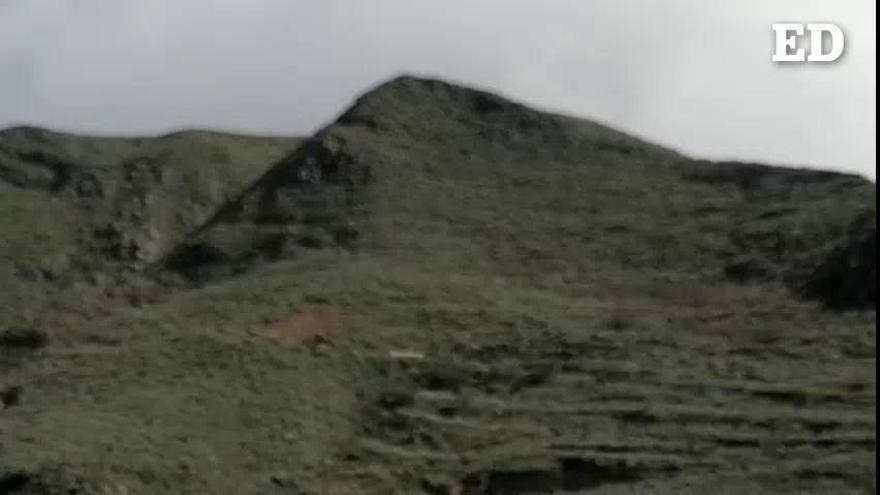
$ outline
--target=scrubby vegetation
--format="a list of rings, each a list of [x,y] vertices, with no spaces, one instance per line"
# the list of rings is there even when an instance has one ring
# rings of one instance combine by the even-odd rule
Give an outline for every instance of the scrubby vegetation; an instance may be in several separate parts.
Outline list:
[[[0,365],[0,390],[16,390],[10,405],[0,410],[0,493],[524,493],[554,490],[559,493],[874,493],[875,443],[874,184],[856,177],[825,172],[700,162],[592,122],[541,113],[490,94],[435,81],[401,77],[366,94],[336,122],[296,148],[297,141],[195,133],[143,140],[94,139],[19,129],[0,133],[0,221],[11,232],[0,247],[2,302],[0,335],[22,335],[16,328],[38,329],[43,345]],[[131,240],[152,227],[163,241],[142,258],[106,250],[95,228],[109,222]],[[53,172],[66,166],[70,176],[94,176],[104,195],[83,195]]]

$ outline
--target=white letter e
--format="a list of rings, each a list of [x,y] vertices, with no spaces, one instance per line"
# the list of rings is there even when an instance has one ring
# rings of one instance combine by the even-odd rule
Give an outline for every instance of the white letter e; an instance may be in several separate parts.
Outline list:
[[[789,53],[789,49],[796,49],[797,37],[804,35],[804,28],[803,24],[773,24],[772,27],[775,32],[776,50],[772,58],[773,62],[801,62],[805,61],[805,51],[803,48],[797,49],[793,53]],[[789,32],[794,32],[795,36],[789,36]]]

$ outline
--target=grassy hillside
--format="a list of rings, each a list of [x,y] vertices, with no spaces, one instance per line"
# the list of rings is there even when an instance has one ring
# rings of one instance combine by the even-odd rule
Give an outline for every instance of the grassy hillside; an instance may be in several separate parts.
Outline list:
[[[171,247],[213,215],[217,208],[231,199],[298,144],[299,139],[250,137],[202,131],[185,131],[154,138],[97,138],[58,133],[35,128],[17,127],[0,132],[0,217],[4,234],[0,244],[0,262],[5,269],[0,277],[11,288],[0,293],[0,316],[14,319],[32,299],[45,291],[84,280],[97,285],[113,284],[117,278],[137,271],[164,255]]]
[[[874,184],[853,176],[733,163],[703,163],[591,122],[540,113],[496,96],[435,81],[401,77],[369,92],[335,122],[279,161],[287,143],[201,135],[199,145],[227,148],[225,198],[167,232],[176,242],[142,263],[121,259],[122,273],[111,285],[16,282],[14,296],[22,301],[33,287],[51,287],[30,310],[6,309],[0,328],[22,325],[48,337],[48,344],[6,331],[0,388],[6,390],[0,430],[0,492],[45,493],[425,493],[429,494],[616,493],[874,493],[875,373],[874,256]],[[15,200],[0,220],[11,223],[22,247],[33,241],[49,259],[78,243],[76,226],[96,221],[89,202],[52,187],[28,185],[6,173],[6,188]],[[158,210],[197,200],[213,162],[187,150],[174,162],[192,172],[194,190],[162,196]],[[60,211],[72,216],[65,229],[31,229],[6,213],[14,207],[48,223]],[[22,252],[4,247],[3,265],[12,267]]]

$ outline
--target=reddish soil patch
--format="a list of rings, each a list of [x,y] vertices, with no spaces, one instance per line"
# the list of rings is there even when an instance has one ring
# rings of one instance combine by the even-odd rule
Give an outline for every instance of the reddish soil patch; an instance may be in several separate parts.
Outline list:
[[[155,302],[159,299],[162,289],[161,287],[152,285],[129,285],[119,286],[102,289],[94,289],[86,292],[83,297],[85,311],[98,318],[110,316],[122,310],[130,308],[138,308]]]
[[[350,327],[353,317],[353,313],[349,308],[327,304],[305,306],[290,318],[282,320],[271,322],[256,332],[260,336],[281,344],[332,344],[342,336]]]
[[[47,311],[36,318],[34,323],[39,327],[53,329],[58,341],[73,341],[77,339],[77,331],[102,322],[129,309],[142,307],[159,301],[163,292],[163,288],[155,285],[127,285],[107,288],[92,288],[84,290],[80,293],[80,306],[75,309],[56,309]]]

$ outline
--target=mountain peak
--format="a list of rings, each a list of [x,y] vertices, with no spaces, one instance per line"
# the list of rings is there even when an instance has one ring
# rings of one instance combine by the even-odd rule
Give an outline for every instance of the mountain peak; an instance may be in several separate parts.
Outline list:
[[[414,139],[427,139],[458,143],[461,147],[524,148],[541,155],[553,155],[549,161],[556,161],[560,153],[566,155],[563,161],[579,160],[585,157],[601,158],[607,155],[626,155],[628,159],[642,157],[658,162],[681,159],[680,155],[676,152],[603,124],[587,119],[575,118],[536,109],[489,91],[438,79],[416,76],[407,74],[396,77],[378,85],[356,100],[332,126],[364,127],[379,132],[392,132]]]
[[[507,107],[524,109],[525,107],[491,93],[466,86],[460,85],[437,79],[405,74],[393,78],[376,86],[362,95],[342,116],[338,121],[343,124],[362,123],[374,127],[379,127],[383,120],[382,116],[406,110],[412,111],[425,110],[434,106],[449,109],[470,103],[472,108],[478,115]]]

